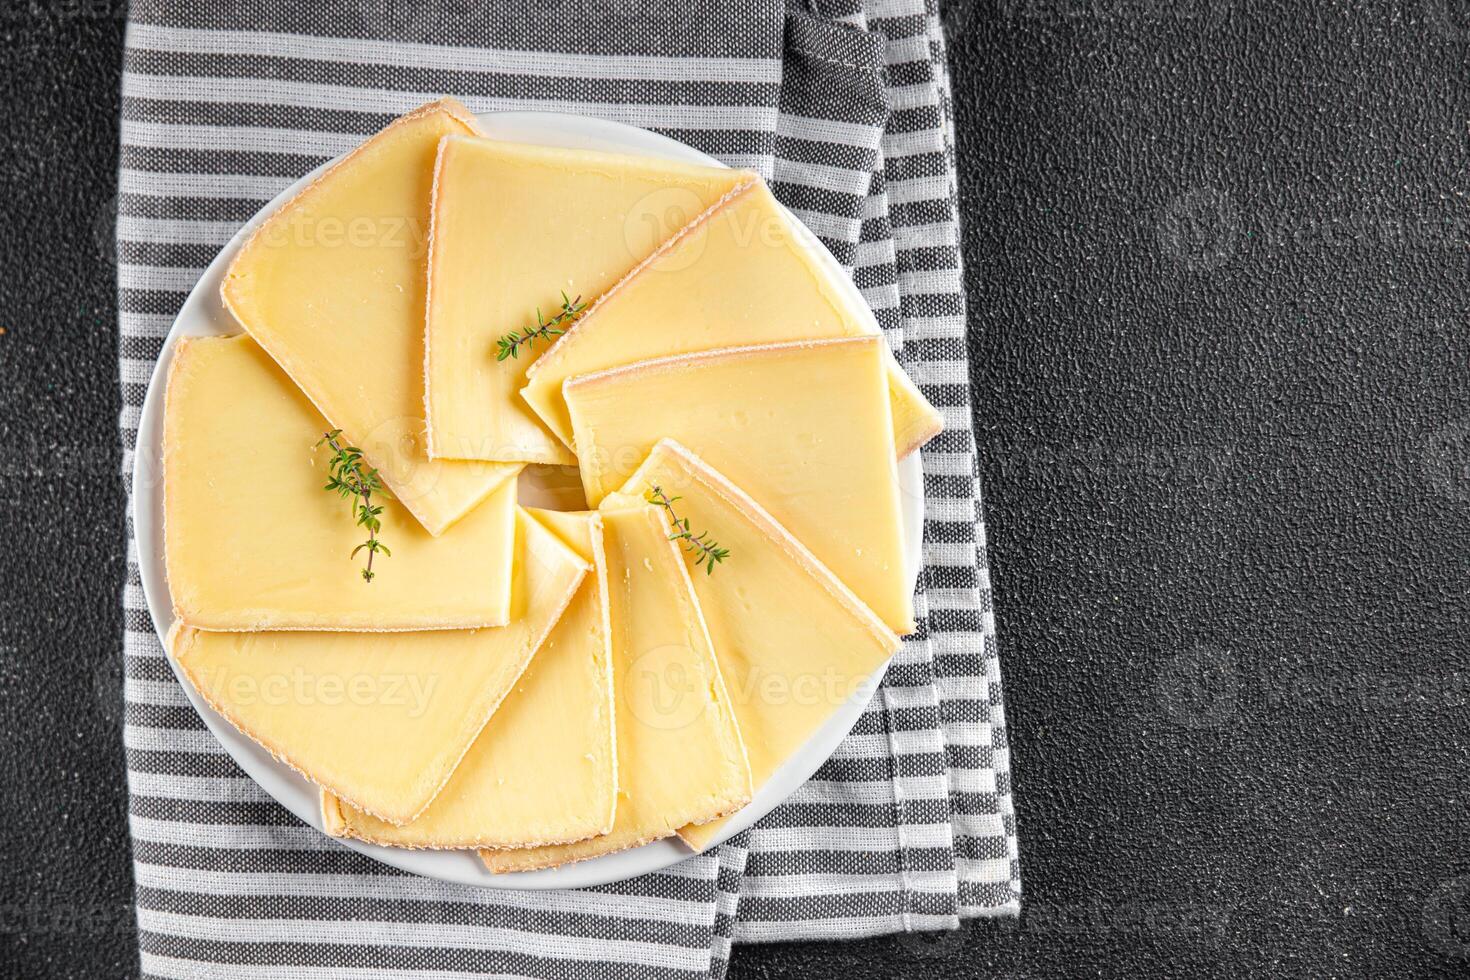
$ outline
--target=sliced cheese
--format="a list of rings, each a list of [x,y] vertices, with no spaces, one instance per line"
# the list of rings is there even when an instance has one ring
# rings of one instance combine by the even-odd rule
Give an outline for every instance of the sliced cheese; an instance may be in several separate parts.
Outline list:
[[[611,666],[601,523],[596,514],[557,514],[540,511],[533,513],[598,570],[584,579],[577,595],[434,801],[414,821],[400,827],[351,807],[328,792],[321,794],[326,832],[392,846],[420,848],[521,847],[571,842],[606,833],[613,827],[616,785]]]
[[[651,361],[569,379],[562,387],[572,420],[587,501],[594,506],[624,482],[661,438],[669,437],[689,447],[761,503],[894,630],[905,634],[913,629],[910,581],[905,571],[900,502],[882,338],[871,336],[710,351]]]
[[[425,368],[431,455],[436,457],[561,463],[572,462],[571,454],[518,397],[528,366],[550,343],[544,339],[517,349],[516,356],[498,360],[498,339],[535,324],[537,312],[549,320],[562,308],[562,295],[590,304],[668,237],[737,188],[755,178],[750,173],[644,157],[449,136],[439,150],[434,193]]]
[[[669,539],[659,511],[635,501],[633,505],[603,512],[615,672],[618,774],[618,800],[613,826],[605,835],[566,845],[518,850],[485,850],[480,853],[487,867],[496,873],[553,866],[614,852],[671,835],[687,824],[712,820],[743,805],[751,795],[749,767],[686,568]]]
[[[165,558],[175,617],[196,628],[219,630],[410,630],[504,626],[510,615],[516,481],[507,480],[457,526],[440,538],[432,537],[396,500],[381,497],[381,539],[392,553],[375,557],[372,583],[362,581],[363,554],[351,554],[366,536],[353,518],[350,501],[323,491],[331,449],[318,445],[331,426],[249,335],[180,339],[168,374],[163,443]]]
[[[677,488],[676,514],[696,533],[706,533],[730,553],[711,573],[693,575],[694,585],[748,752],[754,784],[757,789],[808,740],[821,724],[865,686],[870,677],[899,648],[900,640],[797,540],[739,488],[680,445],[662,441],[624,488],[628,496],[645,497],[653,487]],[[681,829],[680,836],[697,849],[706,848],[721,832],[724,821]]]
[[[426,250],[433,163],[441,136],[477,132],[475,120],[459,103],[448,99],[429,104],[399,119],[327,170],[276,212],[247,241],[227,271],[220,294],[227,309],[296,382],[326,418],[360,448],[407,509],[432,533],[438,535],[516,471],[516,466],[429,460],[425,447],[422,370]]]
[[[518,516],[512,619],[508,626],[490,629],[401,633],[203,632],[177,624],[169,637],[170,654],[204,700],[271,754],[335,796],[390,823],[403,824],[417,817],[438,793],[572,599],[588,570],[586,563],[537,521],[521,511]]]
[[[754,183],[680,232],[596,303],[528,369],[524,398],[556,436],[572,446],[572,426],[560,388],[571,377],[650,359],[734,346],[871,334],[875,326],[856,312],[764,183]],[[943,420],[889,353],[885,360],[898,456],[904,456],[940,432]]]

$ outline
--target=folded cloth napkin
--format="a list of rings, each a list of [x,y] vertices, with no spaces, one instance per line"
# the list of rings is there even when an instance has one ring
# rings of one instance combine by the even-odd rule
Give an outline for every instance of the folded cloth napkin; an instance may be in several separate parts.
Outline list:
[[[125,60],[118,232],[124,463],[130,474],[139,412],[151,369],[176,312],[208,262],[244,221],[293,180],[429,98],[452,93],[477,111],[532,108],[595,115],[663,132],[732,164],[757,170],[852,273],[904,364],[945,416],[947,430],[922,451],[926,490],[925,565],[917,596],[920,630],[906,642],[854,732],[810,783],[748,833],[664,872],[598,889],[513,893],[451,885],[399,872],[356,854],[296,820],[235,766],[189,706],[164,657],[143,602],[132,540],[125,600],[126,742],[142,968],[147,977],[377,977],[723,977],[733,944],[954,927],[961,917],[1015,913],[1019,897],[1016,839],[971,418],[948,83],[937,9],[923,0],[834,0],[830,2],[546,0],[465,4],[417,0],[184,2],[139,0],[131,8]]]

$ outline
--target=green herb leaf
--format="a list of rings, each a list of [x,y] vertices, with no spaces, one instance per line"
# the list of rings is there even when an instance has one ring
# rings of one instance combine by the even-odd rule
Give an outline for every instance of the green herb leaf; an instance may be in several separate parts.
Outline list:
[[[695,555],[694,563],[696,567],[703,565],[707,575],[712,574],[716,565],[724,562],[730,555],[729,549],[720,546],[709,535],[708,531],[703,531],[696,535],[691,530],[689,518],[679,518],[672,505],[682,498],[678,496],[668,497],[659,485],[653,485],[645,496],[648,501],[660,507],[665,511],[672,529],[668,539],[679,542],[684,551]]]
[[[562,291],[562,302],[560,311],[548,321],[538,306],[535,312],[535,323],[527,326],[523,331],[509,333],[497,339],[496,361],[503,361],[509,358],[517,358],[523,346],[529,353],[537,340],[549,341],[565,332],[565,328],[581,317],[586,309],[579,295],[576,299],[569,298],[566,292]]]
[[[373,494],[389,495],[383,487],[376,469],[364,466],[362,452],[358,447],[340,445],[341,429],[334,429],[327,433],[315,446],[329,446],[334,454],[328,462],[329,477],[323,489],[351,502],[351,510],[356,524],[367,529],[369,538],[351,551],[350,558],[355,559],[359,552],[366,550],[368,554],[365,567],[361,571],[363,580],[370,584],[377,574],[372,570],[374,557],[380,552],[387,556],[392,554],[377,537],[381,529],[380,515],[383,510],[383,505],[373,503]]]

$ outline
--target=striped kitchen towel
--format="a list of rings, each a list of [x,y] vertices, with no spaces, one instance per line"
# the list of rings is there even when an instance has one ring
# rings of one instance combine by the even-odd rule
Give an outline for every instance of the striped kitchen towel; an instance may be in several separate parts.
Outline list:
[[[376,864],[301,824],[235,767],[192,710],[171,672],[145,609],[131,540],[125,601],[126,747],[143,974],[152,977],[267,978],[420,977],[722,977],[733,944],[953,927],[961,917],[1016,912],[1019,894],[1015,831],[971,421],[948,86],[937,9],[921,0],[679,0],[516,0],[478,4],[424,0],[227,0],[209,4],[140,0],[130,10],[124,78],[118,241],[125,472],[131,473],[138,417],[150,372],[175,314],[204,267],[244,221],[293,180],[425,100],[451,93],[477,111],[535,108],[595,115],[662,132],[737,166],[755,168],[852,273],[904,364],[945,416],[947,430],[922,452],[927,504],[919,631],[907,641],[851,737],[807,785],[746,835],[663,873],[601,888],[558,892],[498,892],[429,881]]]

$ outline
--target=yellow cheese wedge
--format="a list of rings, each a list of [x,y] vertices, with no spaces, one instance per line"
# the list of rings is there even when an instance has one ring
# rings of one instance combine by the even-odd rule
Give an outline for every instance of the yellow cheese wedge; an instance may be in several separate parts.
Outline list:
[[[350,502],[323,490],[331,449],[318,445],[331,426],[249,335],[221,338],[180,339],[168,377],[164,426],[165,559],[175,616],[194,628],[221,630],[409,630],[501,626],[509,621],[516,481],[506,481],[444,537],[433,538],[397,501],[381,497],[381,539],[392,553],[375,557],[372,583],[362,581],[363,555],[351,555],[366,535],[353,519]]]
[[[425,371],[431,456],[446,458],[566,463],[573,457],[518,397],[527,366],[550,344],[546,338],[517,348],[515,356],[499,359],[498,339],[533,325],[538,311],[549,320],[561,310],[563,295],[590,304],[668,237],[754,176],[750,173],[643,157],[451,136],[441,144],[437,165],[433,210]]]
[[[601,522],[596,514],[533,513],[536,518],[570,539],[567,543],[595,565],[598,574],[586,576],[574,600],[433,802],[414,821],[400,827],[364,813],[323,791],[323,818],[328,834],[411,848],[521,847],[570,842],[609,832],[613,824],[616,788],[611,665]]]
[[[488,869],[498,873],[548,867],[610,853],[671,835],[687,824],[712,820],[745,804],[751,795],[749,767],[685,566],[668,537],[660,512],[634,501],[634,505],[603,512],[615,673],[618,774],[618,803],[611,832],[568,845],[516,850],[484,850],[480,853]]]
[[[204,700],[248,736],[313,782],[349,804],[393,824],[404,824],[416,818],[432,801],[561,616],[588,571],[586,563],[536,520],[519,512],[511,624],[493,629],[398,633],[206,632],[176,625],[169,637],[170,654]]]
[[[900,640],[797,540],[739,488],[680,445],[662,441],[624,489],[628,496],[645,497],[653,487],[677,488],[676,514],[695,534],[706,533],[730,553],[711,573],[693,575],[694,585],[747,748],[755,787],[759,788],[839,707],[846,703],[899,647]],[[722,822],[681,829],[681,838],[701,850],[720,834]]]
[[[587,500],[594,506],[624,482],[661,437],[685,444],[761,503],[894,630],[904,634],[913,630],[910,581],[905,569],[899,493],[882,338],[870,336],[711,351],[645,362],[569,379],[562,388],[571,416]]]
[[[459,103],[448,99],[429,104],[399,119],[331,167],[271,216],[244,245],[226,273],[221,292],[225,307],[298,384],[326,418],[360,447],[404,506],[433,534],[439,534],[517,470],[514,466],[429,460],[425,447],[423,361],[426,248],[434,157],[441,136],[477,132],[475,120]]]
[[[645,360],[726,347],[875,333],[870,321],[859,317],[765,185],[757,182],[741,190],[721,207],[702,216],[661,247],[600,300],[529,367],[523,397],[558,438],[572,445],[572,426],[560,389],[567,378]],[[940,432],[943,420],[889,353],[886,366],[898,457],[906,455]]]

